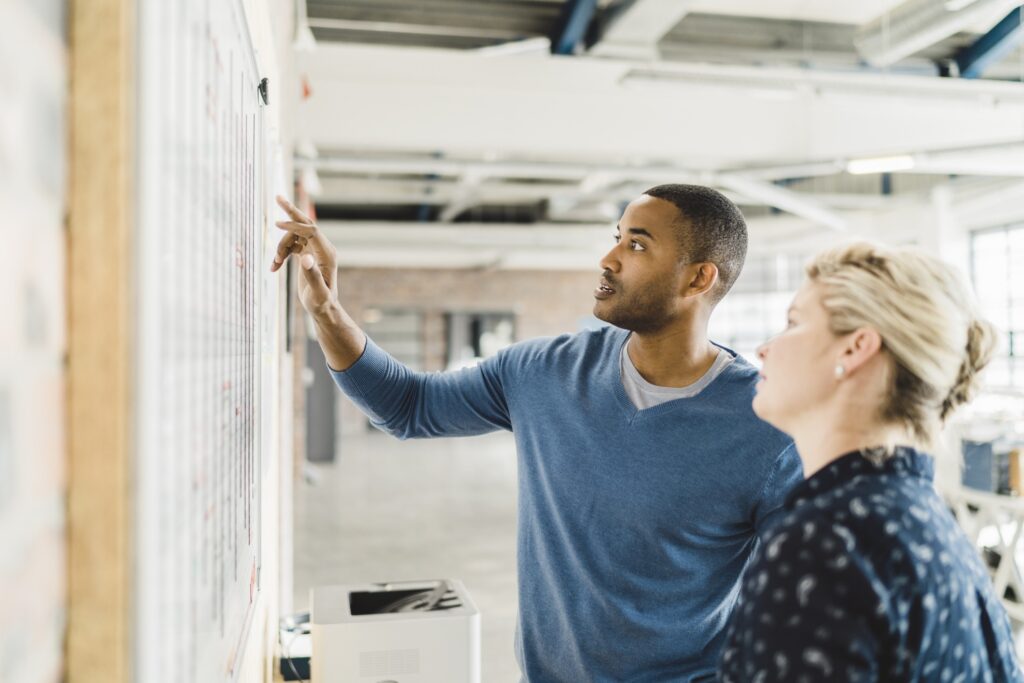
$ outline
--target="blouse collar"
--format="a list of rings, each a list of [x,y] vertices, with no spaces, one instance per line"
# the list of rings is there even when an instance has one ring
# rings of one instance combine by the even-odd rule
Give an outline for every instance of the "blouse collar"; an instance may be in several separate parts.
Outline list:
[[[934,458],[911,447],[897,446],[892,456],[886,456],[880,451],[870,450],[866,451],[860,450],[847,453],[832,461],[795,487],[787,499],[787,506],[790,507],[834,489],[860,476],[897,475],[903,477],[918,477],[932,482],[934,476]]]

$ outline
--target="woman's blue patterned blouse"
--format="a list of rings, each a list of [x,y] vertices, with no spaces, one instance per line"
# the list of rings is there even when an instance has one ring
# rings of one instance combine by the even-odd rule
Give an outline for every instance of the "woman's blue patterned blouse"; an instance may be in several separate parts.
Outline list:
[[[1015,654],[1009,622],[977,553],[933,488],[933,458],[909,448],[900,448],[891,458],[873,459],[858,452],[845,455],[815,473],[791,493],[780,521],[768,530],[745,573],[720,664],[719,680],[729,683],[853,681],[1024,682]]]

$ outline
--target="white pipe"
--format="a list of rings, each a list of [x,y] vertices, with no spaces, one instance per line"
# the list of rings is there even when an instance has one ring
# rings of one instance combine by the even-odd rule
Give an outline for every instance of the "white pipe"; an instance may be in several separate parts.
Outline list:
[[[445,37],[494,39],[507,41],[521,39],[523,35],[507,31],[436,25],[387,22],[374,22],[350,20],[323,18],[311,18],[308,22],[311,27],[316,28],[364,32]]]
[[[550,56],[551,43],[548,37],[533,37],[522,40],[515,40],[495,45],[487,46],[477,49],[476,53],[490,58],[516,56]]]

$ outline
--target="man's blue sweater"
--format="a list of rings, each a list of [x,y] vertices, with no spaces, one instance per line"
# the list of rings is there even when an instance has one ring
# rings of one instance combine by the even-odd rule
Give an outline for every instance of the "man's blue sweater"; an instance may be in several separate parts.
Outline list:
[[[701,394],[638,411],[626,395],[620,374],[620,353],[629,333],[608,326],[600,330],[518,343],[469,370],[430,374],[411,372],[370,341],[360,359],[348,371],[333,373],[337,383],[380,428],[400,438],[471,435],[502,429],[513,431],[517,443],[519,488],[518,565],[520,613],[516,647],[523,678],[532,683],[692,681],[714,672],[741,573],[762,529],[803,474],[791,440],[753,415],[751,404],[758,371],[738,357]]]

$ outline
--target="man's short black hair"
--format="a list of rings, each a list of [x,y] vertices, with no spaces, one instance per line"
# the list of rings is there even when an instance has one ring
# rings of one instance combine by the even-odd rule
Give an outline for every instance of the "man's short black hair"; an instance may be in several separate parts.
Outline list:
[[[677,232],[681,249],[681,257],[690,263],[699,262],[710,262],[715,264],[719,272],[719,280],[711,294],[713,303],[720,301],[733,285],[741,272],[745,259],[748,241],[745,219],[737,206],[720,192],[708,187],[683,184],[664,184],[649,189],[643,194],[670,202],[676,206],[681,215]]]

